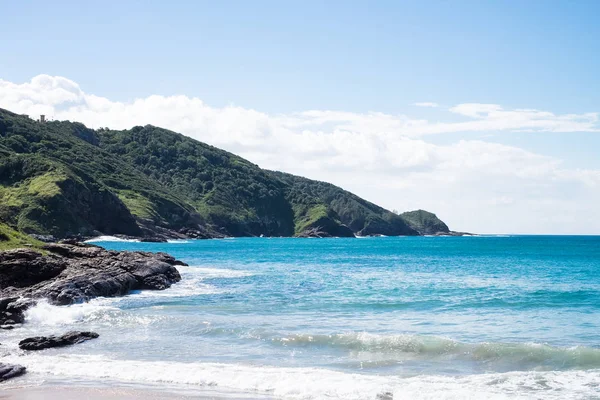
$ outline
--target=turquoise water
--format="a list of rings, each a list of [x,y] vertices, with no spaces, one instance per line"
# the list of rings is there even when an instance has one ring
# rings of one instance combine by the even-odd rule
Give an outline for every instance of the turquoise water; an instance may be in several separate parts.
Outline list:
[[[188,395],[216,393],[220,396],[307,399],[531,398],[548,399],[600,399],[600,237],[561,237],[509,236],[505,237],[418,237],[339,239],[315,239],[265,238],[149,243],[104,241],[96,243],[114,250],[166,251],[191,265],[181,268],[183,280],[165,292],[144,292],[117,299],[99,299],[87,304],[59,308],[43,304],[30,311],[25,329],[37,334],[54,333],[62,326],[100,332],[101,339],[64,350],[51,350],[35,355],[10,355],[32,369],[30,383],[116,384],[146,387],[165,387]],[[9,349],[24,332],[13,332],[7,339]]]

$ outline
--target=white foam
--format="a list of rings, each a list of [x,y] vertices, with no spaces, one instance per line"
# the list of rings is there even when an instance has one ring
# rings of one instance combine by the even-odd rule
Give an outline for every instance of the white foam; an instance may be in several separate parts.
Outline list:
[[[117,308],[109,304],[112,299],[96,299],[87,303],[77,304],[66,306],[55,306],[50,304],[46,301],[40,301],[33,307],[27,310],[25,314],[26,322],[38,325],[68,325],[79,322],[83,322],[98,318],[108,311],[117,311]]]
[[[113,236],[99,236],[85,241],[85,243],[96,242],[140,242],[140,240],[138,239],[124,239]]]
[[[243,270],[238,270],[222,268],[201,267],[197,266],[189,266],[185,267],[179,266],[177,268],[182,274],[191,275],[204,278],[232,278],[247,277],[255,275],[254,273],[249,271]]]
[[[152,361],[118,360],[102,356],[86,356],[67,354],[53,356],[30,353],[24,356],[10,355],[2,360],[24,365],[32,372],[44,375],[96,380],[109,380],[151,384],[191,385],[226,391],[240,391],[252,393],[267,393],[279,398],[300,400],[317,399],[343,399],[347,400],[392,398],[396,400],[414,400],[437,399],[445,400],[470,399],[509,399],[560,400],[592,398],[598,394],[597,389],[600,384],[600,370],[582,371],[518,372],[472,375],[458,377],[427,375],[405,378],[394,376],[355,374],[318,368],[297,368],[197,362],[191,363]]]
[[[188,240],[179,239],[175,239],[173,240],[167,240],[167,243],[174,244],[187,244],[192,243],[192,242]]]
[[[253,276],[252,272],[239,270],[214,268],[187,266],[176,266],[182,277],[181,281],[162,291],[141,291],[134,294],[134,296],[146,298],[154,297],[169,298],[173,298],[228,293],[227,289],[218,288],[213,285],[204,282],[204,280],[214,278],[235,278]]]
[[[227,293],[227,290],[216,288],[215,286],[208,284],[202,282],[202,279],[187,278],[183,277],[181,281],[173,285],[168,289],[160,291],[150,290],[140,291],[130,295],[128,298],[178,298],[202,295],[207,295]]]

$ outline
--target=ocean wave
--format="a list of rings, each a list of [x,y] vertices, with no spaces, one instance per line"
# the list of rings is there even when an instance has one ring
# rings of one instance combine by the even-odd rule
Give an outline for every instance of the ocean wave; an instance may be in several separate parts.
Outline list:
[[[343,399],[347,400],[370,399],[415,399],[545,399],[571,399],[594,398],[600,385],[600,370],[587,371],[545,372],[532,371],[455,376],[422,375],[410,377],[358,374],[318,368],[298,368],[198,362],[191,363],[127,360],[112,359],[104,356],[86,356],[69,354],[57,355],[28,354],[24,356],[12,355],[5,357],[3,361],[24,364],[32,374],[67,378],[155,385],[183,385],[195,387],[271,395],[277,398],[301,400],[316,399]]]
[[[124,304],[128,307],[138,305],[138,300],[146,301],[153,298],[186,298],[196,296],[228,293],[227,289],[218,288],[204,281],[205,279],[220,278],[235,278],[252,276],[252,272],[239,270],[197,267],[177,266],[182,276],[181,281],[162,291],[150,290],[135,291],[126,296],[111,298],[97,298],[85,303],[62,306],[51,305],[45,300],[40,301],[37,305],[27,310],[25,315],[27,322],[37,325],[66,325],[81,322],[88,322],[108,317],[109,312],[118,312]]]
[[[206,279],[219,278],[237,278],[253,276],[256,274],[252,272],[244,270],[240,270],[221,268],[216,268],[196,266],[178,266],[177,269],[183,274],[187,274]]]
[[[492,342],[476,343],[464,343],[447,338],[432,336],[403,334],[399,335],[381,335],[362,332],[326,335],[297,334],[280,337],[272,337],[268,340],[287,347],[299,347],[324,346],[345,349],[351,351],[382,353],[392,356],[396,354],[396,359],[412,358],[429,359],[442,356],[472,361],[502,363],[516,367],[546,366],[561,369],[581,369],[600,368],[600,349],[582,346],[567,347],[556,347],[544,344],[532,343],[496,343]]]
[[[230,289],[226,288],[220,288],[204,281],[208,279],[223,278],[241,278],[255,275],[249,271],[229,269],[192,266],[176,266],[182,277],[180,282],[174,284],[168,289],[161,291],[139,291],[135,292],[135,296],[142,298],[179,298],[229,293]]]
[[[57,306],[49,304],[46,300],[39,301],[34,307],[29,308],[25,313],[26,322],[36,325],[68,325],[81,322],[88,322],[100,318],[108,312],[114,311],[118,311],[118,308],[110,304],[110,299],[96,299],[87,303],[75,304],[68,306]]]
[[[113,236],[99,236],[85,241],[85,243],[106,242],[140,242],[140,240],[138,239],[124,239]]]

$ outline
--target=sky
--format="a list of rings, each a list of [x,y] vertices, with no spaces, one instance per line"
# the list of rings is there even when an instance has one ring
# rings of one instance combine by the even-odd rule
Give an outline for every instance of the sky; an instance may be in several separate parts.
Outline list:
[[[455,230],[484,233],[600,234],[600,78],[600,23],[600,2],[592,1],[251,1],[104,1],[100,2],[0,0],[0,107],[16,112],[84,122],[87,126],[120,129],[149,124],[165,127],[240,155],[265,168],[280,170],[334,183],[384,207],[401,211],[421,208],[433,211]]]

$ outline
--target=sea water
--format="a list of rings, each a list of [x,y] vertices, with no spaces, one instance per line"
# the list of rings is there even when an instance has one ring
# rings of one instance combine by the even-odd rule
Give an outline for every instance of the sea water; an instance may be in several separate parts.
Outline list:
[[[122,298],[96,299],[88,303],[59,308],[43,302],[29,311],[24,327],[0,333],[2,361],[26,365],[31,373],[9,385],[112,385],[167,390],[178,394],[240,398],[342,399],[600,399],[600,237],[520,236],[480,236],[476,237],[405,237],[342,239],[242,238],[218,240],[191,240],[162,243],[122,242],[106,238],[96,243],[110,249],[166,252],[190,264],[179,268],[183,280],[166,291],[142,291]],[[97,331],[101,338],[67,348],[28,353],[17,350],[17,341],[26,336],[63,333],[71,329]]]

